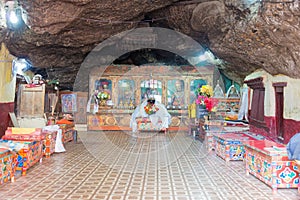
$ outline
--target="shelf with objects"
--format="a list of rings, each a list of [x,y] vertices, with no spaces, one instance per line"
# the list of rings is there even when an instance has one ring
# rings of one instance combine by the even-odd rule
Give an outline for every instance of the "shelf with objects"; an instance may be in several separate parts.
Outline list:
[[[167,110],[171,117],[171,121],[168,130],[187,130],[189,122],[188,115],[188,104],[194,101],[195,96],[193,89],[196,83],[195,80],[200,80],[206,83],[212,84],[214,72],[214,66],[208,66],[199,68],[190,66],[132,66],[128,65],[124,66],[115,65],[109,66],[104,70],[100,67],[93,68],[90,73],[89,84],[89,98],[87,106],[87,122],[88,130],[132,130],[130,123],[132,115],[135,109],[150,97],[155,98],[156,102],[161,103]]]
[[[215,146],[213,138],[213,133],[218,133],[223,132],[223,120],[219,119],[218,113],[216,107],[218,103],[217,99],[219,96],[223,97],[223,89],[219,88],[213,90],[212,86],[205,84],[200,86],[195,90],[197,97],[194,103],[189,106],[190,116],[191,120],[190,129],[190,133],[192,133],[194,137],[204,143],[205,146],[208,151],[215,149]]]
[[[229,88],[227,92],[222,96],[220,88],[218,87],[219,85],[216,86],[215,90],[218,91],[218,95],[215,96],[216,100],[217,100],[216,113],[217,114],[219,119],[221,120],[230,121],[238,120],[238,114],[240,107],[240,95],[236,87],[235,87],[233,83]]]

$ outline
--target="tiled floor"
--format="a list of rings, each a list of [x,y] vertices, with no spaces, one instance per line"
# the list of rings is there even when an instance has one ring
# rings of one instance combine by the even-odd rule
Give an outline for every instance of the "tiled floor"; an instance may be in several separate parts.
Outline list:
[[[281,200],[285,199],[289,200],[300,199],[296,189],[279,189],[277,194],[273,196],[271,188],[252,176],[246,176],[243,161],[237,161],[226,164],[223,160],[212,153],[206,152],[202,144],[183,133],[172,133],[168,135],[151,133],[143,133],[134,138],[128,132],[80,132],[80,141],[75,144],[71,142],[66,145],[67,152],[53,155],[50,159],[45,159],[40,163],[29,169],[26,176],[16,178],[16,182],[0,185],[0,199],[6,200],[11,199],[55,199],[59,200],[66,199],[93,199],[97,200],[106,199],[166,199],[191,200],[210,199],[214,200],[221,199],[250,199],[261,200],[268,199]]]

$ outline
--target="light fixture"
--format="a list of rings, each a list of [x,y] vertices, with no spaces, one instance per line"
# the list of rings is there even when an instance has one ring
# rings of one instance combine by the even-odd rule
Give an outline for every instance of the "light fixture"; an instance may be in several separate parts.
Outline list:
[[[205,62],[213,64],[217,64],[216,65],[223,63],[221,62],[223,61],[215,57],[215,55],[210,51],[208,50],[204,52],[205,53],[199,56],[198,57],[198,63]]]
[[[211,52],[207,51],[204,52],[204,53],[199,56],[198,57],[198,62],[202,62],[209,61],[211,57]]]
[[[14,24],[17,24],[19,20],[17,16],[15,11],[11,11],[9,15],[9,21]]]
[[[14,74],[18,74],[22,75],[24,74],[24,70],[27,68],[28,64],[29,63],[25,60],[27,59],[19,58],[17,60],[16,58],[13,62],[13,68]]]
[[[5,19],[7,28],[11,29],[12,30],[17,30],[25,26],[27,20],[26,13],[21,6],[17,1],[7,1],[5,4]]]
[[[206,60],[207,59],[205,54],[203,54],[199,56],[199,61],[202,62]]]

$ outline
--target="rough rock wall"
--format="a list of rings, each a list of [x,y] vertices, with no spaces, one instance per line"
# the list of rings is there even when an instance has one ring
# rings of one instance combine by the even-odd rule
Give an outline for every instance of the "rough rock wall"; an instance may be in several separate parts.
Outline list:
[[[119,0],[103,1],[81,0],[40,0],[30,1],[20,0],[21,5],[28,11],[29,28],[18,31],[10,31],[0,26],[0,40],[5,42],[12,54],[30,59],[34,66],[51,69],[49,73],[59,77],[62,83],[71,85],[82,62],[88,53],[99,43],[113,35],[139,26],[140,22],[148,15],[152,19],[162,19],[149,24],[153,26],[161,26],[171,28],[188,35],[192,37],[206,48],[210,49],[218,58],[222,59],[223,63],[218,66],[224,74],[241,83],[245,76],[261,67],[271,74],[284,74],[296,78],[300,75],[299,64],[300,60],[299,1],[295,0],[217,0],[213,1],[203,0],[182,1],[178,0]]]
[[[284,74],[294,78],[298,78],[300,74],[299,61],[300,36],[299,27],[299,1],[241,1],[227,0],[223,2],[219,1],[213,1],[200,4],[195,8],[191,21],[193,29],[201,31],[207,30],[210,43],[210,49],[219,57],[227,63],[223,71],[232,77],[241,78],[250,72],[258,68],[263,68],[272,75],[279,74]]]

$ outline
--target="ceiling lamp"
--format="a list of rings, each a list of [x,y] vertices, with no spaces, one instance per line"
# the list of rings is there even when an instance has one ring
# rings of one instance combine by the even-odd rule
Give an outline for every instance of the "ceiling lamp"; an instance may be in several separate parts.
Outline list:
[[[25,26],[27,21],[27,15],[25,11],[17,1],[7,1],[5,4],[4,9],[5,7],[5,19],[7,28],[11,29],[12,30],[17,30]],[[2,13],[3,13],[2,9],[1,12]],[[3,15],[4,14],[0,15],[3,16]]]

